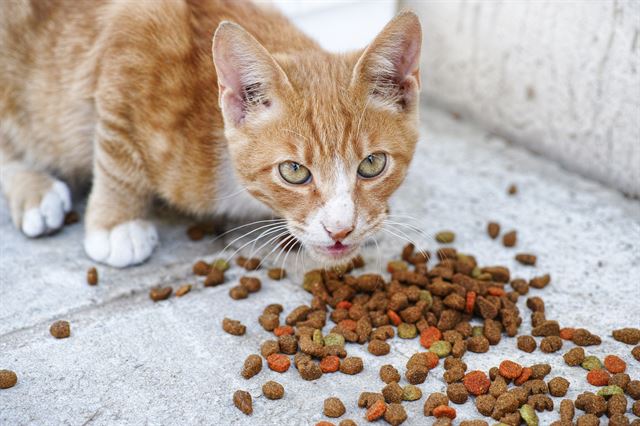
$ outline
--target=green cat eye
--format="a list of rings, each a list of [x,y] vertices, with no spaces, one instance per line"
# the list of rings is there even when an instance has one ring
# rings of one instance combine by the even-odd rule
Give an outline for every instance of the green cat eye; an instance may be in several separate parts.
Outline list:
[[[291,161],[286,161],[279,164],[278,168],[281,176],[287,182],[291,184],[297,185],[304,184],[310,181],[311,177],[311,173],[308,168],[298,163]]]
[[[377,176],[382,173],[386,165],[386,155],[383,153],[372,153],[362,160],[358,167],[358,176],[365,178],[372,178]]]

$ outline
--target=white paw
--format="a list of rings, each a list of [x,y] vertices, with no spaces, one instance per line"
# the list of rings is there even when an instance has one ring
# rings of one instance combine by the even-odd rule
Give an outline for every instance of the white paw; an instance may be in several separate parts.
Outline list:
[[[152,223],[142,220],[135,220],[120,224],[110,230],[96,230],[88,232],[84,241],[84,245],[85,251],[89,257],[96,261],[116,267],[121,268],[141,263],[149,258],[158,243],[158,237],[156,229]]]
[[[51,187],[42,198],[39,206],[28,210],[23,214],[21,228],[24,234],[30,237],[37,237],[51,232],[58,229],[63,225],[65,214],[71,210],[71,194],[67,185],[60,181],[55,181]]]

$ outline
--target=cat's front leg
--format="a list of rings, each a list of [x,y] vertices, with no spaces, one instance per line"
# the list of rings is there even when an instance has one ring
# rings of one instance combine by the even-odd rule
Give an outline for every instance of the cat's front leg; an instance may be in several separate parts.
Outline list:
[[[93,184],[87,207],[84,246],[87,255],[95,261],[120,268],[142,263],[150,257],[158,242],[158,236],[155,226],[146,219],[152,191],[146,177],[143,159],[133,145],[129,145],[124,141],[101,137],[101,133],[106,133],[103,127],[99,126],[94,156]]]

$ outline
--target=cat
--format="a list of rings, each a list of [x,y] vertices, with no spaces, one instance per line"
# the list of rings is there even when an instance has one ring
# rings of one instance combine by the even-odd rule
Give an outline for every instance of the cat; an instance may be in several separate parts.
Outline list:
[[[70,185],[92,182],[85,217],[84,251],[92,260],[119,268],[142,263],[150,257],[160,239],[148,217],[151,201],[158,198],[182,212],[194,215],[218,215],[249,219],[273,215],[284,218],[287,229],[316,260],[329,264],[342,263],[356,255],[364,240],[379,229],[388,212],[388,199],[403,181],[418,141],[420,24],[414,12],[399,12],[365,49],[349,53],[331,54],[297,29],[277,10],[241,0],[158,0],[150,2],[130,2],[114,0],[4,0],[0,13],[0,180],[15,226],[28,237],[45,236],[60,228],[72,205]]]

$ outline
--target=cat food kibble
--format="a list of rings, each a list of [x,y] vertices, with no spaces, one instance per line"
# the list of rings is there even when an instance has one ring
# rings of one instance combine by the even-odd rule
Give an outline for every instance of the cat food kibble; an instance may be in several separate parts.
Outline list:
[[[233,401],[235,406],[242,412],[246,415],[251,415],[253,411],[252,402],[252,397],[247,391],[237,390],[233,395]]]
[[[379,356],[387,355],[390,351],[390,345],[384,341],[375,339],[369,342],[368,349],[369,352],[374,355]]]
[[[50,327],[50,334],[54,337],[58,339],[68,338],[70,335],[70,324],[68,321],[60,320],[54,322]]]
[[[468,397],[468,392],[463,383],[452,383],[447,386],[446,392],[448,397],[450,401],[456,404],[463,404],[467,401]]]
[[[242,267],[248,271],[250,271],[257,270],[261,265],[261,260],[257,258],[249,258],[251,259],[246,259],[243,263]]]
[[[435,236],[436,241],[440,243],[446,244],[451,243],[455,240],[455,236],[454,232],[450,231],[439,231]]]
[[[319,366],[323,373],[332,373],[338,371],[340,367],[340,359],[338,356],[330,355],[322,359]]]
[[[365,418],[370,422],[372,422],[383,417],[386,411],[387,407],[386,403],[382,400],[376,400],[367,410]]]
[[[219,269],[215,268],[211,268],[207,274],[204,283],[204,287],[210,287],[217,286],[224,283],[224,272]]]
[[[288,356],[281,354],[272,354],[267,357],[267,363],[270,369],[279,373],[284,373],[289,369],[290,365],[290,360]]]
[[[419,400],[422,396],[422,392],[420,388],[414,385],[410,384],[407,385],[403,387],[402,399],[405,401],[412,401]]]
[[[239,282],[241,287],[245,288],[249,293],[253,293],[258,292],[261,288],[261,282],[258,278],[252,277],[248,277],[244,276],[242,277],[241,277]]]
[[[245,299],[248,297],[249,293],[247,289],[239,285],[234,287],[229,290],[229,295],[232,299],[237,300]]]
[[[403,390],[397,382],[391,382],[382,389],[382,393],[387,403],[398,403],[402,401]]]
[[[619,357],[615,355],[607,355],[604,360],[604,366],[610,373],[614,374],[619,373],[623,373],[626,369],[626,362]]]
[[[5,369],[1,370],[0,371],[0,389],[7,389],[12,387],[16,385],[17,381],[17,376],[15,372],[8,370],[3,370]]]
[[[177,289],[175,293],[176,297],[181,297],[185,295],[191,291],[192,287],[190,284],[186,284],[182,285]]]
[[[286,272],[284,269],[280,268],[273,268],[269,269],[267,274],[270,279],[275,280],[280,280],[286,277]]]
[[[360,373],[363,369],[363,362],[361,358],[357,357],[348,357],[343,360],[340,369],[341,372],[346,374],[353,375]]]
[[[502,377],[509,379],[516,379],[521,375],[523,367],[519,364],[509,360],[505,360],[500,363],[499,368],[499,372]]]
[[[573,348],[563,355],[564,360],[567,365],[572,366],[576,366],[581,365],[585,358],[585,354],[584,349],[580,347],[575,347],[577,348]]]
[[[91,267],[87,272],[87,282],[88,284],[93,286],[98,284],[98,273],[96,268],[95,267]]]
[[[595,356],[586,356],[580,365],[585,369],[589,371],[602,369],[603,365],[599,358]]]
[[[233,335],[238,336],[244,335],[246,331],[246,327],[240,321],[227,318],[223,318],[222,327],[224,331],[228,333]]]
[[[562,348],[562,339],[558,336],[548,336],[543,338],[540,344],[540,349],[542,352],[549,353],[556,352]]]
[[[259,373],[262,369],[262,359],[259,355],[252,354],[247,357],[244,362],[243,370],[242,370],[241,374],[245,379],[249,379]]]
[[[399,403],[392,403],[388,404],[387,408],[384,414],[384,420],[389,424],[393,426],[397,426],[403,423],[407,419],[407,415],[405,410],[403,406]]]
[[[638,361],[640,361],[640,345],[635,347],[634,347],[631,352],[632,356]]]
[[[620,342],[631,345],[637,345],[640,341],[640,329],[636,328],[623,328],[612,331],[612,335],[614,339]]]
[[[533,266],[536,264],[537,259],[535,255],[524,253],[520,253],[515,255],[515,260],[524,265]]]
[[[537,344],[534,338],[530,336],[526,335],[521,335],[523,336],[518,336],[517,341],[517,347],[522,351],[529,353],[533,352],[536,348]]]
[[[278,400],[283,397],[285,392],[284,388],[281,384],[274,381],[267,381],[262,387],[262,391],[266,398],[273,400]]]
[[[498,223],[494,222],[489,222],[487,226],[487,232],[490,237],[490,238],[495,239],[499,236],[500,232],[500,226]]]
[[[211,267],[220,271],[223,272],[227,271],[230,267],[230,265],[228,261],[224,259],[220,258],[215,260],[211,263]]]
[[[568,389],[570,384],[569,381],[562,377],[555,377],[548,382],[548,386],[549,392],[552,396],[558,397],[562,397],[566,395]]]
[[[384,383],[399,382],[401,377],[397,369],[391,365],[383,365],[380,369],[379,375],[381,379]]]
[[[503,235],[503,245],[506,247],[512,247],[516,245],[517,239],[517,235],[516,231],[510,231]]]
[[[596,386],[605,386],[609,383],[610,374],[606,370],[598,369],[593,369],[587,373],[587,380],[591,385]]]
[[[346,412],[346,408],[340,399],[335,397],[331,397],[326,399],[325,398],[323,412],[325,416],[332,418],[337,418],[342,416]]]
[[[168,299],[172,293],[173,290],[172,287],[155,287],[151,289],[149,293],[149,297],[155,302],[162,301]]]
[[[452,407],[444,405],[440,405],[440,406],[434,408],[433,411],[433,416],[437,418],[445,417],[449,419],[455,419],[456,415],[456,410]]]
[[[491,383],[489,379],[485,373],[481,371],[473,371],[466,374],[463,380],[463,383],[468,392],[476,396],[484,394],[488,392]]]
[[[210,272],[211,268],[211,266],[206,262],[202,260],[200,260],[195,263],[194,264],[192,268],[193,274],[200,276],[205,276]]]

